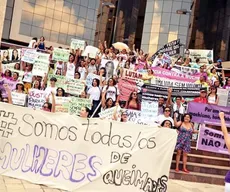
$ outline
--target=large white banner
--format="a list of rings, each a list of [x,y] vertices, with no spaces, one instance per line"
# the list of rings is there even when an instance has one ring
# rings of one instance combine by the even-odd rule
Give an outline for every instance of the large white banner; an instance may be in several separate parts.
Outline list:
[[[83,119],[65,114],[55,114],[11,105],[2,103],[0,105],[1,109],[0,128],[0,174],[4,176],[8,176],[27,180],[34,183],[47,185],[54,188],[59,188],[64,190],[82,192],[138,192],[159,191],[163,192],[167,191],[167,184],[171,161],[177,137],[177,131],[165,128],[159,128],[137,125],[128,126],[124,123],[113,122],[97,119],[91,120]]]

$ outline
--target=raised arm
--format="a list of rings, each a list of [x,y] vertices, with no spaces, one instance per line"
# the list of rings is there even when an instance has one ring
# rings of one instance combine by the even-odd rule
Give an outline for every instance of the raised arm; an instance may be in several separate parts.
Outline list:
[[[11,90],[7,84],[4,84],[4,87],[7,93],[8,97],[8,102],[9,104],[13,104],[11,92]]]
[[[168,88],[168,97],[166,102],[166,106],[171,106],[172,104],[172,96],[171,98],[172,94],[172,88]]]
[[[182,122],[181,121],[177,121],[176,114],[174,114],[174,123],[175,127],[179,128],[181,126]]]
[[[222,112],[220,112],[219,115],[221,123],[221,128],[224,136],[225,142],[229,152],[230,152],[230,136],[228,135],[228,131],[226,125],[224,117],[226,115]]]

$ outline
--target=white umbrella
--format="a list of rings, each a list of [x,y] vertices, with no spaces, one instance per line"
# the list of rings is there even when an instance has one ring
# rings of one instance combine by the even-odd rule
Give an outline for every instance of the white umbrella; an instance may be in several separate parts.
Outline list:
[[[113,44],[113,46],[114,48],[120,50],[118,51],[122,51],[124,49],[128,51],[130,50],[128,46],[124,43],[120,42],[117,42]]]

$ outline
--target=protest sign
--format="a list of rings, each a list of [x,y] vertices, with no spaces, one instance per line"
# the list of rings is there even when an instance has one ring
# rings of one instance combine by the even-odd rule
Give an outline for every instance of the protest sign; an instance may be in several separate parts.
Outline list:
[[[120,80],[119,78],[118,88],[120,93],[119,97],[120,95],[120,100],[122,101],[126,101],[128,100],[131,93],[135,91],[137,91],[139,93],[141,92],[141,88],[142,84],[140,84],[134,80],[130,79],[126,79],[122,78]]]
[[[12,90],[12,91],[16,89],[16,85],[18,82],[17,81],[13,81],[8,79],[2,79],[1,83],[2,85],[3,86],[3,84],[7,84],[10,90]],[[2,95],[3,97],[7,97],[8,95],[4,88],[2,87]]]
[[[81,95],[82,91],[83,92],[85,88],[85,81],[77,79],[66,78],[68,79],[66,79],[67,83],[67,87],[66,92],[73,95]]]
[[[127,79],[135,80],[136,81],[143,82],[142,78],[143,76],[143,74],[139,72],[126,69],[123,70],[122,78]]]
[[[33,183],[45,185],[51,187],[69,191],[75,191],[114,192],[121,191],[134,192],[154,190],[155,186],[162,189],[162,191],[166,191],[171,161],[177,138],[177,134],[175,130],[169,129],[159,129],[153,126],[152,127],[136,125],[128,126],[122,123],[105,121],[106,120],[94,119],[95,120],[79,118],[67,114],[51,113],[26,108],[22,110],[18,107],[2,103],[0,105],[2,111],[1,118],[8,126],[1,124],[0,140],[1,144],[0,149],[0,155],[1,159],[6,159],[0,161],[0,175],[29,181]]]
[[[25,106],[26,100],[27,95],[22,93],[12,92],[11,91],[12,101],[14,105]]]
[[[79,116],[80,114],[81,109],[82,107],[86,107],[90,109],[91,109],[92,105],[92,101],[89,99],[83,98],[71,97],[70,103],[69,106],[69,113],[70,115],[74,115]]]
[[[43,105],[46,101],[45,97],[46,95],[45,91],[36,89],[30,89],[28,95],[28,107],[31,108],[40,109],[44,106]]]
[[[55,108],[55,112],[57,112],[68,113],[69,105],[71,98],[69,97],[55,97],[55,104],[56,102]]]
[[[36,58],[38,57],[37,52],[37,50],[35,49],[25,49],[23,52],[23,57],[22,55],[21,61],[22,61],[33,64],[34,63]]]
[[[50,80],[53,76],[54,77],[58,80],[57,81],[55,84],[57,88],[60,87],[64,89],[65,91],[67,88],[67,81],[65,76],[57,75],[49,74],[48,77],[48,82],[47,83],[49,88],[50,86]]]
[[[225,119],[227,124],[230,124],[230,112],[229,107],[224,107],[216,105],[205,104],[192,102],[189,102],[187,112],[191,114],[192,116],[192,120],[193,122],[202,123],[206,122],[215,123],[220,123],[219,112],[224,112],[225,114]]]
[[[166,99],[167,99],[168,95],[168,87],[159,85],[143,85],[142,90],[142,100],[154,101],[158,101],[159,98],[162,97]],[[199,96],[200,92],[200,87],[192,87],[188,89],[187,87],[173,87],[172,92],[172,97],[180,96],[184,98],[187,101],[192,99],[190,98],[193,98]]]
[[[155,77],[157,78],[152,78],[151,80],[151,84],[156,85],[168,87],[176,87],[191,88],[200,88],[201,86],[202,85],[191,83],[193,82],[179,81],[171,79],[163,78]]]
[[[70,44],[71,49],[78,50],[76,49],[84,50],[85,48],[85,41],[76,39],[73,39],[72,37],[71,42],[71,46]]]
[[[158,102],[154,102],[150,101],[142,100],[141,105],[141,117],[145,119],[148,119],[152,121],[156,120],[158,115]]]
[[[229,154],[227,147],[225,143],[224,137],[222,132],[217,130],[211,129],[204,126],[200,126],[202,127],[199,130],[199,135],[197,143],[197,149],[205,151],[208,151],[216,153],[225,154]]]
[[[33,65],[33,69],[32,72],[33,76],[39,76],[44,77],[46,73],[47,75],[49,68],[49,61],[45,60],[36,59]]]
[[[66,49],[54,48],[53,54],[52,55],[52,59],[56,61],[59,61],[68,62],[69,60],[70,51]]]
[[[214,61],[213,54],[214,56],[213,51],[214,50],[210,50],[194,49],[188,49],[190,50],[185,50],[185,54],[187,53],[189,54],[189,58],[193,60],[192,61],[194,64],[196,61],[196,59],[200,59],[200,64],[208,64],[209,61],[213,62]]]
[[[217,90],[217,94],[219,98],[219,102],[218,105],[228,107],[226,106],[230,106],[230,93],[229,89],[225,89],[219,88]]]
[[[112,75],[116,75],[116,73],[119,62],[118,60],[112,60],[102,59],[101,62],[100,68],[105,68],[106,70],[106,79],[108,79],[112,77],[114,76]]]
[[[103,119],[112,119],[113,116],[116,109],[116,107],[111,107],[113,108],[106,109],[102,111],[99,113],[99,117]]]
[[[97,54],[101,52],[100,51],[97,47],[91,46],[86,46],[85,50],[83,51],[82,56],[87,56],[85,57],[89,56],[91,58],[96,58]]]
[[[152,67],[152,71],[153,70],[155,76],[158,77],[172,79],[181,81],[194,82],[199,79],[200,76],[189,75],[181,73],[179,73],[169,70],[157,67]]]
[[[42,60],[49,61],[50,59],[50,54],[39,52],[37,52],[37,59]]]
[[[187,75],[190,76],[190,75],[197,76],[198,79],[200,76],[200,70],[196,68],[182,66],[178,65],[174,65],[172,69],[171,70],[176,72],[178,73],[182,73]]]
[[[152,60],[154,60],[156,56],[160,53],[164,54],[162,53],[164,53],[170,56],[172,56],[176,55],[180,53],[180,39],[178,39],[173,41],[172,41],[166,44],[160,49],[152,56]]]

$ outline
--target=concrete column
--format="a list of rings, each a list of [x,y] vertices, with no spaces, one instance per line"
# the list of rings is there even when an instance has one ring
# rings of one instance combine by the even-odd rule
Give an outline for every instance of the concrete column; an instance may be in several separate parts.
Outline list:
[[[7,0],[0,0],[0,44],[1,46],[1,42],[3,30],[4,24],[5,14],[7,2]]]

